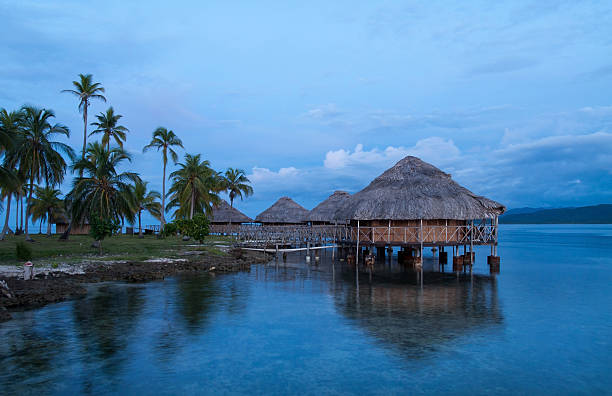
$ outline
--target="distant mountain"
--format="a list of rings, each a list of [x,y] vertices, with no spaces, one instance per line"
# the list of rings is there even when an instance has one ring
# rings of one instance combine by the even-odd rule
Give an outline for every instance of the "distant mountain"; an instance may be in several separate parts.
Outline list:
[[[503,217],[510,215],[520,214],[524,214],[533,213],[539,211],[550,209],[551,208],[538,208],[524,207],[522,208],[516,208],[507,210],[500,218]]]
[[[511,210],[499,218],[500,223],[511,224],[612,224],[612,204],[601,204],[601,205],[570,208],[548,209],[543,209],[523,208]]]

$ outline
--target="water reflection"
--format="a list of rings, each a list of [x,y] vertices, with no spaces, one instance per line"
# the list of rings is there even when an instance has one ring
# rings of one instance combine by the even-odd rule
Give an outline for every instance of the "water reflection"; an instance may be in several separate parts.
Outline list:
[[[319,263],[306,264],[303,254],[287,261],[271,263],[257,274],[259,280],[267,282],[276,281],[284,290],[293,291],[303,290],[308,279],[320,281],[313,283],[329,288],[325,291],[332,294],[337,311],[383,345],[408,359],[422,358],[438,350],[447,342],[475,332],[499,331],[503,322],[503,315],[498,301],[497,280],[495,276],[467,272],[459,274],[447,272],[432,259],[424,261],[424,273],[393,262],[377,262],[373,272],[362,270],[357,275],[353,267],[325,256]]]
[[[497,297],[496,278],[487,276],[476,275],[472,277],[464,277],[452,279],[441,277],[434,283],[425,283],[424,287],[375,280],[371,283],[361,283],[359,288],[352,282],[336,283],[333,289],[334,301],[339,312],[356,323],[361,328],[381,342],[407,358],[420,358],[439,349],[442,344],[463,335],[472,330],[482,331],[486,326],[499,326],[503,320]]]

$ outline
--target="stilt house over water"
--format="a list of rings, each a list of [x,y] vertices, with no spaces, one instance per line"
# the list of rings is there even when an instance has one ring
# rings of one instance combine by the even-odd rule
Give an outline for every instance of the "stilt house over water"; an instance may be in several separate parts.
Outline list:
[[[232,206],[223,199],[219,204],[213,207],[210,223],[210,233],[226,233],[238,230],[241,224],[254,222],[253,220]]]
[[[420,257],[424,246],[440,247],[441,252],[445,246],[468,246],[489,244],[492,248],[491,255],[496,256],[498,216],[504,212],[505,208],[502,204],[475,194],[453,181],[450,175],[416,157],[407,156],[374,180],[365,188],[351,196],[336,213],[335,218],[339,220],[347,220],[350,225],[346,243],[381,247],[402,246],[416,251],[420,246]]]
[[[281,197],[271,206],[256,217],[255,221],[264,225],[292,225],[303,224],[306,222],[309,211],[288,197]]]
[[[312,225],[317,225],[338,224],[336,223],[345,224],[344,220],[338,221],[340,220],[335,219],[335,213],[339,208],[350,196],[349,192],[341,191],[335,191],[335,192],[310,211],[307,220],[311,222]]]

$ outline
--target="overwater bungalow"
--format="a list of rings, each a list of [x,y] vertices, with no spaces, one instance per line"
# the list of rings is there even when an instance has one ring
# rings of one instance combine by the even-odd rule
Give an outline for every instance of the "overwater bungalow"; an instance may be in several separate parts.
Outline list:
[[[350,196],[349,192],[337,190],[326,199],[319,204],[309,212],[307,219],[312,225],[325,225],[343,223],[346,221],[335,219],[335,213],[339,208]]]
[[[255,221],[264,225],[284,226],[291,225],[303,225],[307,220],[309,211],[288,197],[281,197],[271,206],[256,217]]]
[[[497,249],[497,238],[498,216],[504,212],[505,208],[502,204],[475,194],[453,181],[451,176],[432,165],[412,156],[407,156],[371,182],[368,186],[348,198],[335,214],[336,220],[347,220],[350,226],[344,242],[347,246],[364,246],[369,249],[377,246],[377,255],[384,257],[385,248],[400,247],[420,264],[424,246],[438,247],[442,253],[445,246],[452,246],[454,255],[459,257],[459,246],[464,246],[464,255],[467,245],[472,252],[473,245],[491,245],[491,261],[498,264]],[[469,254],[468,263],[472,262],[474,256]]]
[[[243,223],[250,223],[254,221],[251,218],[230,205],[227,201],[221,200],[219,204],[213,207],[212,214],[210,217],[210,232],[222,234],[225,233],[230,233],[238,230]]]

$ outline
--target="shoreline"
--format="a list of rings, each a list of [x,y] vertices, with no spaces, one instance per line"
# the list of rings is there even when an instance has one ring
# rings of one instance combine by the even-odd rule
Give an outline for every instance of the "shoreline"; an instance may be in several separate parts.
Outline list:
[[[111,281],[136,282],[143,282],[159,280],[182,273],[211,272],[222,273],[244,271],[250,270],[251,265],[264,263],[269,261],[268,257],[261,254],[240,249],[232,249],[227,256],[221,256],[210,254],[200,254],[196,257],[183,260],[155,258],[143,261],[123,261],[100,264],[91,264],[81,267],[82,271],[73,272],[61,271],[43,271],[36,274],[33,280],[25,280],[21,277],[15,276],[0,276],[0,282],[4,282],[8,287],[7,291],[0,283],[0,323],[11,319],[11,311],[35,309],[49,304],[85,296],[87,291],[83,284]]]

